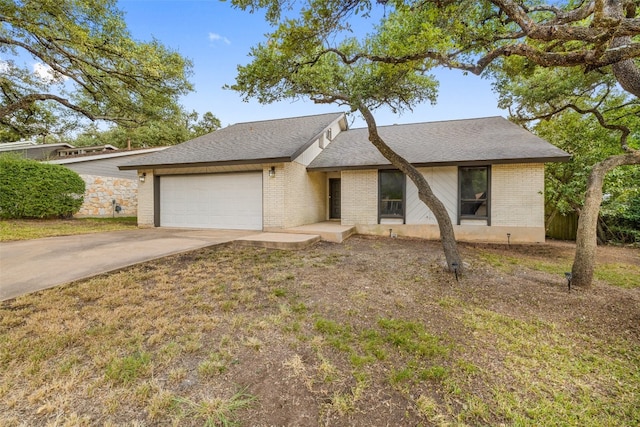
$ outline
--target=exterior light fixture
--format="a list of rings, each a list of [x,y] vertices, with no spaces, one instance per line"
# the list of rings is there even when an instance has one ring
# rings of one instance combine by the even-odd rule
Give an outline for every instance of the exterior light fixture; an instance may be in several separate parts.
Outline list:
[[[145,182],[146,176],[146,172],[143,172],[143,173],[139,175],[139,181],[141,182]]]
[[[511,233],[507,233],[507,236],[508,246],[510,246],[510,241]]]
[[[572,272],[565,272],[565,277],[567,280],[568,291],[570,292],[571,290]]]
[[[457,262],[453,262],[451,265],[454,271],[456,282],[458,282],[459,281],[458,276],[458,268],[459,266]]]
[[[269,170],[269,177],[273,178],[274,176],[275,178],[275,166],[271,166],[271,168]]]

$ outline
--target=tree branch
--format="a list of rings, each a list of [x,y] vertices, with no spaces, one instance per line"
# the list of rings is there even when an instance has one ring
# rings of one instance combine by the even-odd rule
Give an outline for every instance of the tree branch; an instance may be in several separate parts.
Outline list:
[[[56,95],[50,94],[29,94],[7,105],[0,108],[0,117],[5,117],[17,111],[25,109],[37,101],[45,101],[49,100],[54,101],[84,116],[93,121],[100,120],[106,120],[120,122],[140,123],[137,120],[128,118],[99,115],[95,115],[87,110],[82,108],[66,99]]]
[[[550,5],[541,5],[528,8],[525,9],[526,12],[536,12],[540,11],[547,12],[552,12],[557,17],[551,22],[564,24],[583,20],[593,13],[595,6],[595,2],[592,0],[579,7],[579,8],[568,11],[563,10]]]

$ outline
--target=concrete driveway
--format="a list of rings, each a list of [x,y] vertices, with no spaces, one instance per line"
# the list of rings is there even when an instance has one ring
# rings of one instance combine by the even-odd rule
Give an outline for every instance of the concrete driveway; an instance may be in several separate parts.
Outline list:
[[[167,228],[154,228],[47,238],[34,240],[0,243],[0,301],[5,300],[29,293],[120,269],[132,265],[178,253],[224,243],[243,237],[256,234],[256,231],[175,229]]]

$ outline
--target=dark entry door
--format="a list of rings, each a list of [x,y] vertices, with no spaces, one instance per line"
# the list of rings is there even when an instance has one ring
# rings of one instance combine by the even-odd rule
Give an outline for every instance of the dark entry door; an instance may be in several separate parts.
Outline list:
[[[329,181],[329,199],[330,219],[341,219],[341,180],[330,178]]]

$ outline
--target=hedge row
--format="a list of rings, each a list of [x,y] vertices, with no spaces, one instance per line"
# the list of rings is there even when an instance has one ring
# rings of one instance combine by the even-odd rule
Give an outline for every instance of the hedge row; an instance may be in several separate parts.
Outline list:
[[[79,210],[83,202],[83,196],[85,189],[85,183],[76,172],[59,165],[46,164],[32,160],[8,155],[10,156],[0,156],[0,218],[41,218],[70,217]]]

